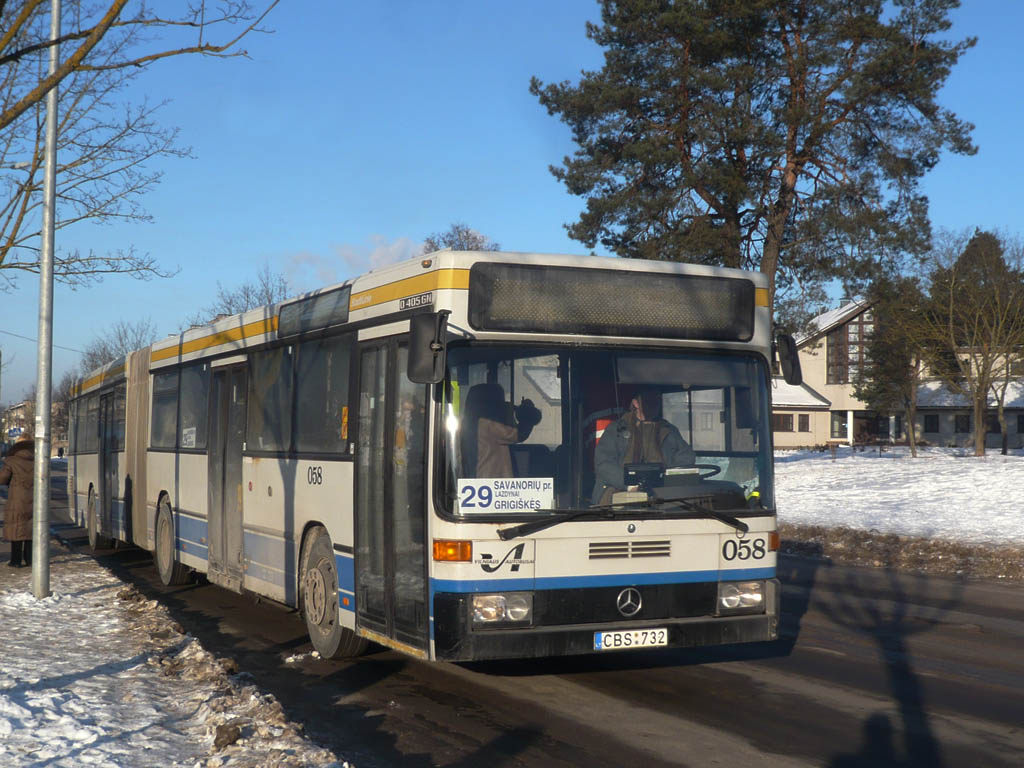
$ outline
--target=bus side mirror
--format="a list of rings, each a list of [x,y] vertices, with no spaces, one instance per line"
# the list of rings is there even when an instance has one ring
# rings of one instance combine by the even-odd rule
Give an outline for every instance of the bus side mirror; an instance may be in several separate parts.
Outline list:
[[[410,380],[417,383],[435,384],[443,380],[445,375],[447,321],[450,311],[444,310],[435,313],[414,315],[410,320],[410,336],[407,375]]]
[[[776,340],[776,350],[783,378],[790,385],[802,385],[802,371],[795,341],[790,334],[780,334]]]

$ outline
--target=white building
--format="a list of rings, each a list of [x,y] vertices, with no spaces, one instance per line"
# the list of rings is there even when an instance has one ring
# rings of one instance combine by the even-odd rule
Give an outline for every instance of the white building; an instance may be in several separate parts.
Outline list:
[[[906,441],[902,414],[874,414],[853,393],[853,378],[866,360],[867,337],[874,331],[874,320],[869,303],[861,300],[848,302],[813,319],[810,332],[795,338],[805,381],[799,388],[786,385],[780,377],[773,380],[773,428],[775,445],[780,448],[875,442],[880,439],[895,442]],[[915,435],[919,441],[940,446],[965,446],[973,444],[972,408],[967,396],[953,393],[940,381],[928,381],[919,388]],[[1024,447],[1024,381],[1023,377],[1010,383],[1005,402],[1009,448]],[[990,395],[985,428],[987,448],[1001,447],[1001,435],[997,419],[995,397]]]

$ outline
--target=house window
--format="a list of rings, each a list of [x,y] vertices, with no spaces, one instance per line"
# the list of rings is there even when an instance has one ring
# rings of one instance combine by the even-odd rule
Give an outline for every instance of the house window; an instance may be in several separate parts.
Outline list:
[[[830,436],[836,439],[846,439],[848,435],[847,418],[847,411],[831,412]]]
[[[826,344],[827,384],[846,384],[848,379],[847,339],[843,329],[827,334]]]
[[[861,368],[868,360],[866,349],[873,327],[873,320],[870,312],[865,312],[852,319],[843,326],[828,334],[826,338],[826,384],[846,384],[852,382]]]
[[[1017,434],[1024,434],[1024,414],[1017,414]]]
[[[1001,434],[1001,427],[998,420],[998,415],[995,413],[988,413],[985,418],[986,424],[986,430],[988,434]]]
[[[924,417],[924,433],[939,433],[939,418],[938,414],[926,414]]]
[[[801,432],[810,432],[810,418],[809,414],[800,414],[798,418],[799,430]]]
[[[772,419],[772,429],[776,432],[793,432],[793,414],[773,414]]]
[[[971,429],[970,425],[971,419],[970,414],[957,414],[955,417],[955,432],[958,434],[965,434],[970,433]]]

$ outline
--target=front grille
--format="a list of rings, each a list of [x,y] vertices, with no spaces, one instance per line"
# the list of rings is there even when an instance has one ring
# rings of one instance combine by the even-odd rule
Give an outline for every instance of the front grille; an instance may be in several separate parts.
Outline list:
[[[630,583],[630,576],[623,576],[621,585],[609,587],[545,590],[536,591],[534,597],[534,626],[555,626],[563,624],[613,623],[626,620],[617,609],[618,594]],[[716,608],[717,584],[713,582],[679,584],[635,585],[641,594],[642,604],[640,612],[628,620],[644,620],[678,618],[712,615]]]
[[[624,540],[623,541],[593,542],[589,543],[589,559],[621,559],[659,557],[669,557],[671,553],[671,540],[652,540],[648,541]]]

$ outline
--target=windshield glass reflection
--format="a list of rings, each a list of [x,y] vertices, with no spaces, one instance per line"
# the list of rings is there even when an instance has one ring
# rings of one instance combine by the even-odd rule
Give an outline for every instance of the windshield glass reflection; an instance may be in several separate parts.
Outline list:
[[[707,509],[755,511],[771,507],[769,418],[764,365],[756,357],[736,354],[595,349],[554,350],[536,347],[453,346],[449,351],[444,400],[445,466],[441,481],[449,512],[464,515],[522,516],[557,510],[665,499],[682,499]],[[670,505],[658,505],[659,513],[671,514]]]

